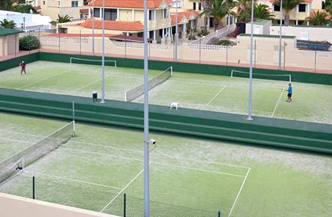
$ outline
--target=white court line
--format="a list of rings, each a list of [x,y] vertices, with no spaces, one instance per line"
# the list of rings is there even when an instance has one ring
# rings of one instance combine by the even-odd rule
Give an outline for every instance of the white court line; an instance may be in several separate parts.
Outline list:
[[[36,174],[38,175],[51,177],[65,180],[69,181],[82,183],[96,186],[103,187],[107,188],[120,190],[122,188],[113,186],[106,185],[95,183],[85,181],[81,180],[71,179],[57,176],[51,175],[40,173],[33,171],[29,171],[25,170],[26,173],[32,174]]]
[[[7,132],[13,134],[19,134],[28,135],[32,137],[42,138],[45,136],[41,135],[38,135],[30,134],[26,132],[19,132],[8,130],[6,130],[0,129],[0,133],[3,132]]]
[[[102,212],[116,199],[125,189],[129,187],[129,185],[137,179],[144,171],[144,169],[143,169],[127,184],[111,201],[99,212]],[[152,163],[151,161],[149,165]]]
[[[239,197],[245,183],[250,171],[250,168],[249,168],[245,177],[241,186],[234,202],[231,209],[229,214],[228,217],[230,217],[233,211]]]
[[[271,116],[271,119],[273,117],[278,106],[281,98],[284,91],[283,89],[280,94],[279,98],[275,107]]]
[[[92,82],[88,84],[83,86],[83,87],[80,88],[73,91],[79,91],[85,88],[86,87],[98,82],[102,81],[102,79],[98,79],[98,80]],[[106,77],[105,75],[105,79],[110,76],[111,75],[107,75]]]
[[[69,71],[71,69],[68,69],[64,71],[63,72],[49,77],[36,81],[26,85],[22,86],[18,88],[15,89],[22,89],[28,86],[38,83],[51,78],[61,75]]]
[[[136,158],[124,157],[116,155],[108,154],[107,154],[95,152],[83,150],[79,150],[65,147],[61,147],[64,149],[66,149],[78,152],[84,153],[95,154],[95,155],[110,156],[120,158],[132,160],[143,162],[143,160],[135,159]]]
[[[209,102],[205,105],[209,105],[221,92],[227,87],[225,86],[224,85],[222,89],[221,87],[221,89]]]
[[[155,164],[167,166],[172,167],[182,168],[184,169],[198,171],[217,174],[223,175],[227,175],[231,176],[240,177],[242,178],[245,177],[245,176],[233,174],[229,173],[219,172],[211,170],[207,170],[203,169],[193,168],[180,166],[168,164],[158,163],[153,163]]]
[[[249,169],[250,167],[236,165],[224,163],[212,161],[200,160],[189,158],[183,158],[175,157],[170,155],[164,154],[154,153],[154,154],[168,157],[182,160],[187,160],[197,162],[205,163],[209,164],[224,165],[222,166],[236,167],[240,168]]]
[[[95,146],[103,147],[113,149],[118,149],[127,151],[138,152],[142,152],[142,153],[145,151],[141,150],[133,149],[129,149],[118,147],[107,145],[93,143],[78,141],[70,141],[69,144],[72,143],[79,143],[88,145]]]
[[[154,155],[165,156],[171,158],[173,158],[183,160],[187,160],[191,161],[204,163],[211,164],[223,165],[225,166],[241,168],[248,169],[251,167],[237,165],[224,163],[213,161],[200,160],[189,158],[185,158],[181,157],[181,158],[166,154],[165,154],[154,152]],[[74,141],[72,140],[68,143],[66,144],[75,143],[79,143],[94,146],[98,146],[113,149],[117,149],[134,152],[145,152],[142,150],[132,149],[128,149],[124,148],[111,146],[98,144],[94,143],[84,142],[78,141]]]

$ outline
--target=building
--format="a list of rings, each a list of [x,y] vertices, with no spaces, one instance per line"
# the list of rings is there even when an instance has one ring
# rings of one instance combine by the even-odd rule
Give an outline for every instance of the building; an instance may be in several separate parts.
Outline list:
[[[71,17],[73,21],[74,20],[86,19],[89,13],[88,6],[89,1],[87,0],[41,0],[40,4],[41,10],[41,14],[43,15],[50,16],[53,21],[57,20],[58,16],[58,15],[63,16],[67,15]]]
[[[23,32],[18,30],[12,29],[0,28],[0,57],[14,54],[19,52],[19,33]]]
[[[51,29],[52,25],[51,27],[50,21],[51,23],[51,18],[47,16],[42,16],[39,14],[21,13],[9,11],[6,11],[0,10],[0,20],[2,20],[6,19],[10,21],[14,21],[16,25],[16,29],[19,29],[23,31],[31,31],[40,30]]]
[[[322,8],[322,0],[303,0],[303,2],[298,5],[292,10],[289,13],[289,21],[290,19],[289,25],[301,25],[306,24],[305,18],[310,16],[311,11],[315,11],[323,9]],[[271,9],[272,14],[275,16],[274,19],[274,23],[276,24],[280,24],[280,6],[275,4],[274,5],[275,0],[258,0],[258,4],[260,3],[268,5]],[[283,20],[285,16],[285,11],[283,11]]]

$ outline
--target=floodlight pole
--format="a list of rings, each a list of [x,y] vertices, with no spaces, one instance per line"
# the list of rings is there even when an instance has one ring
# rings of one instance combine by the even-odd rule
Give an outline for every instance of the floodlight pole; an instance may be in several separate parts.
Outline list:
[[[250,47],[250,63],[249,80],[249,108],[247,120],[253,120],[252,113],[252,80],[253,62],[253,33],[254,11],[254,0],[252,0],[251,11],[251,30]]]
[[[284,1],[280,0],[280,24],[279,39],[279,45],[278,49],[279,53],[279,62],[278,69],[281,70],[281,54],[282,38],[282,25],[283,9],[283,2]]]
[[[102,17],[102,84],[101,103],[105,103],[104,97],[105,87],[104,83],[105,83],[104,79],[105,75],[105,44],[104,40],[105,36],[104,24],[105,20],[105,0],[103,0]]]
[[[94,49],[95,44],[94,46],[95,36],[94,32],[95,28],[95,24],[94,13],[94,1],[96,0],[92,0],[93,4],[92,17],[92,52],[94,56],[95,47]]]
[[[148,88],[148,21],[147,4],[147,0],[144,0],[144,38],[143,36],[144,42],[144,217],[150,217],[149,185],[149,131],[149,119]]]
[[[175,50],[174,57],[174,61],[177,62],[177,56],[178,50],[177,52],[178,48],[178,0],[176,3],[176,25],[175,40]]]

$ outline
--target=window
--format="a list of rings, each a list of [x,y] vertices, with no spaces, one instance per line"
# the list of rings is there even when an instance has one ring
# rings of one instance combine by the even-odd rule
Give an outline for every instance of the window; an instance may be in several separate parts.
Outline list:
[[[298,21],[298,25],[303,25],[304,22],[300,20]]]
[[[117,18],[117,9],[105,9],[105,18],[103,19],[108,20],[116,20]]]
[[[193,10],[196,10],[196,2],[193,2]]]
[[[60,1],[58,1],[58,7],[60,7]]]
[[[143,32],[141,32],[136,35],[139,37],[143,37]]]
[[[154,15],[153,17],[154,14],[154,11],[153,10],[149,10],[149,20],[153,20],[154,19]]]
[[[72,1],[71,3],[71,7],[78,7],[78,1]]]
[[[202,9],[202,4],[200,3],[198,3],[198,10],[201,11]]]
[[[93,11],[94,17],[100,17],[100,8],[94,8],[94,13]]]
[[[276,12],[280,11],[280,6],[278,5],[274,5],[274,11],[278,11]]]
[[[306,4],[299,4],[298,7],[298,12],[306,12]]]
[[[163,12],[163,18],[167,18],[167,9],[164,9]]]
[[[43,1],[43,5],[45,5],[45,1]]]
[[[83,4],[84,6],[88,5],[89,1],[87,0],[83,0]]]

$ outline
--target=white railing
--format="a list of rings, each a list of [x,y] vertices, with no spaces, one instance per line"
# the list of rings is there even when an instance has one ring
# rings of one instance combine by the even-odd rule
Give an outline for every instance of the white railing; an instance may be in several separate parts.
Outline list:
[[[236,24],[231,24],[233,25],[229,25],[221,29],[217,30],[214,32],[206,36],[202,40],[200,39],[196,40],[192,42],[191,43],[190,45],[198,44],[202,43],[203,44],[207,44],[212,38],[216,38],[220,39],[227,36],[228,35],[233,32],[236,28]]]

